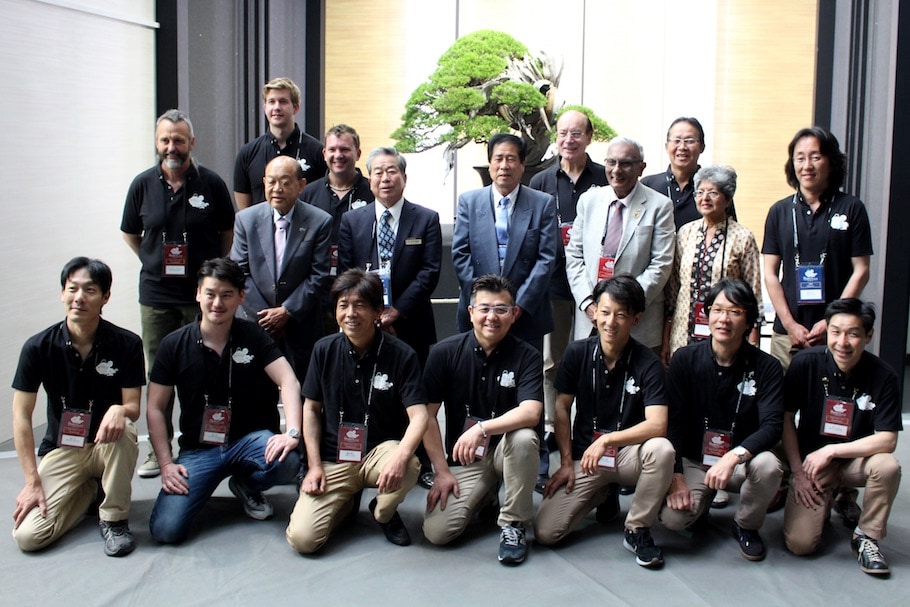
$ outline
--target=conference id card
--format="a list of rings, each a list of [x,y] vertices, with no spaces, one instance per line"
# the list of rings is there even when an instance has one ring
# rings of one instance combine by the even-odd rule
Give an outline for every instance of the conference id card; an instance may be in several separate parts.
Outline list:
[[[87,440],[91,423],[91,412],[87,410],[64,409],[61,416],[60,427],[60,431],[58,437],[58,446],[76,448],[83,448]]]
[[[573,222],[564,222],[559,224],[559,228],[562,241],[564,247],[567,246],[571,238]]]
[[[165,277],[187,277],[188,252],[187,245],[184,243],[163,243],[163,268]]]
[[[490,444],[491,438],[487,435],[481,444],[476,447],[475,452],[475,457],[479,459],[483,459],[487,452]],[[472,416],[466,418],[463,430],[463,433],[478,423],[482,419]]]
[[[824,405],[821,434],[825,436],[840,438],[848,438],[851,433],[852,422],[854,407],[854,403],[837,397],[827,397]]]
[[[822,265],[797,266],[798,305],[809,304],[821,304],[825,303],[824,271]]]
[[[703,442],[703,456],[702,465],[706,467],[714,466],[731,448],[732,444],[732,432],[726,431],[707,429],[704,435]]]
[[[602,256],[599,258],[598,269],[598,281],[612,278],[614,273],[615,257],[609,256]]]
[[[380,263],[380,268],[378,271],[378,275],[382,284],[383,290],[383,303],[386,308],[392,307],[391,284],[391,266],[390,262],[386,261]]]
[[[694,306],[694,322],[693,326],[692,337],[699,338],[705,338],[710,336],[710,331],[708,322],[708,318],[704,302],[696,302]]]
[[[231,412],[230,408],[223,406],[207,405],[203,412],[202,426],[200,433],[200,443],[220,446],[227,443],[229,435],[231,416]]]
[[[330,276],[336,276],[338,272],[338,264],[339,262],[338,245],[333,243],[330,247]]]
[[[340,422],[338,429],[338,448],[336,461],[339,463],[354,463],[358,464],[362,463],[366,449],[367,439],[367,428],[364,424],[348,423]]]
[[[618,448],[614,445],[608,445],[605,454],[598,459],[597,467],[609,471],[617,471],[616,461],[618,452]],[[609,433],[601,430],[594,430],[594,441],[596,441],[600,438]]]

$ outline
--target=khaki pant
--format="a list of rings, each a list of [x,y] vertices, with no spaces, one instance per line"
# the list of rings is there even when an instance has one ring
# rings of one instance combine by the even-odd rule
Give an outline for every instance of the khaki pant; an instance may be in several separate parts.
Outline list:
[[[880,453],[869,457],[831,462],[819,477],[824,489],[824,506],[813,509],[802,506],[796,499],[792,484],[785,507],[783,532],[787,548],[796,555],[806,555],[817,551],[829,512],[834,489],[838,487],[865,487],[861,516],[857,527],[870,537],[877,540],[885,538],[888,518],[900,484],[901,468],[897,460],[891,453]]]
[[[120,439],[113,443],[87,444],[81,449],[65,447],[56,448],[43,457],[38,467],[47,505],[47,517],[42,516],[38,507],[33,509],[18,528],[13,530],[13,536],[22,551],[35,551],[50,545],[79,522],[95,498],[98,486],[96,479],[100,479],[104,497],[98,511],[99,518],[104,521],[114,522],[128,520],[131,501],[131,483],[138,455],[137,430],[129,420]]]
[[[792,359],[793,355],[800,350],[792,347],[788,334],[782,334],[775,332],[772,335],[770,343],[770,354],[781,362],[784,372],[786,372]]]
[[[763,526],[768,506],[780,487],[780,482],[783,475],[783,466],[774,453],[767,451],[758,454],[747,463],[736,465],[724,490],[740,493],[740,502],[734,520],[743,529],[757,531]],[[698,462],[683,458],[685,480],[693,496],[694,506],[692,511],[674,510],[665,505],[661,511],[660,518],[666,528],[676,531],[681,531],[692,524],[709,509],[717,491],[705,485],[706,470]]]
[[[545,335],[543,343],[544,373],[544,415],[545,431],[554,432],[557,392],[554,385],[558,368],[566,349],[572,338],[575,306],[574,301],[555,299],[551,299],[550,303],[554,324],[552,332]]]
[[[361,464],[323,462],[326,481],[326,491],[321,495],[310,495],[301,491],[291,516],[286,532],[287,541],[298,552],[306,554],[315,552],[325,544],[332,530],[350,513],[351,501],[354,495],[366,487],[377,487],[380,474],[387,463],[391,460],[399,445],[399,441],[385,441],[368,452]],[[374,517],[378,522],[385,523],[391,519],[411,488],[416,484],[419,473],[419,462],[413,455],[408,461],[401,487],[396,491],[378,494]]]
[[[558,489],[555,495],[542,501],[536,518],[535,535],[538,542],[545,545],[557,543],[570,533],[591,510],[605,501],[611,483],[637,486],[624,526],[632,530],[651,527],[657,519],[672,478],[675,454],[672,444],[664,437],[655,437],[639,445],[632,445],[621,448],[618,453],[615,471],[603,470],[592,476],[586,476],[581,471],[579,462],[574,462],[575,476],[575,485],[571,493],[566,493],[564,487]]]
[[[476,512],[488,502],[488,496],[497,489],[500,479],[504,486],[504,498],[497,521],[500,526],[515,522],[530,522],[533,517],[533,493],[537,477],[539,461],[539,439],[535,430],[523,428],[505,434],[491,456],[468,465],[451,467],[458,483],[460,497],[449,496],[445,511],[438,504],[433,511],[425,514],[423,529],[426,540],[437,545],[447,544],[461,535]]]

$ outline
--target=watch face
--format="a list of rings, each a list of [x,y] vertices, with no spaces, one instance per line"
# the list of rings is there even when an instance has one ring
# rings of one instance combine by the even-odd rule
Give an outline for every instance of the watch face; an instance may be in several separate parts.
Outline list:
[[[292,438],[298,438],[299,436],[299,431],[295,428],[293,428],[289,430],[288,429],[287,434]]]

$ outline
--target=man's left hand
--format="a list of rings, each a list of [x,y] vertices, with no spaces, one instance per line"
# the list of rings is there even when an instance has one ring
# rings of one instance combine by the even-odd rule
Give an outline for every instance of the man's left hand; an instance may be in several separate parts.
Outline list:
[[[98,429],[95,440],[96,443],[114,443],[120,439],[126,426],[126,418],[124,414],[122,405],[111,405],[103,417]]]
[[[409,457],[396,454],[383,468],[378,478],[377,487],[380,493],[388,493],[393,492],[401,488],[407,464]]]
[[[274,308],[267,308],[256,313],[259,318],[258,324],[270,334],[275,334],[280,332],[284,327],[291,315],[284,306],[279,306]]]
[[[272,463],[276,458],[283,463],[288,453],[296,449],[299,444],[299,439],[290,437],[288,434],[275,434],[268,439],[265,451],[265,457],[266,463]]]

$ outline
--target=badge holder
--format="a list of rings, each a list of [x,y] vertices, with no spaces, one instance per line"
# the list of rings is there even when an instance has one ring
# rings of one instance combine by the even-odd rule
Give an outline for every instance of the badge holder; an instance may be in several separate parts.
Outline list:
[[[336,461],[339,463],[353,463],[358,464],[362,463],[367,443],[367,428],[365,424],[348,423],[340,422],[338,428],[338,448]]]
[[[61,416],[60,430],[58,438],[58,446],[83,449],[88,437],[91,424],[91,410],[64,409]]]
[[[383,303],[386,308],[392,307],[391,290],[391,265],[389,261],[380,262],[380,267],[378,271],[378,275],[382,284],[383,290]]]
[[[732,447],[732,432],[718,430],[706,429],[703,440],[703,454],[702,465],[707,468],[716,464]]]
[[[338,264],[339,262],[338,245],[333,243],[330,247],[330,276],[336,276],[338,272]]]
[[[608,445],[605,454],[598,460],[597,467],[609,471],[617,471],[616,461],[618,452],[616,445]],[[599,438],[609,433],[601,430],[594,430],[594,439],[595,443]]]
[[[798,297],[797,301],[798,305],[815,304],[825,304],[825,293],[823,265],[807,265],[805,266],[798,266],[797,271],[798,290],[797,293]]]
[[[488,451],[491,439],[490,436],[486,436],[481,444],[476,447],[475,452],[476,458],[483,459]],[[477,417],[471,416],[466,418],[462,434],[482,420]]]
[[[202,426],[200,432],[200,442],[204,444],[219,446],[225,445],[228,441],[231,417],[231,407],[212,405],[206,405],[203,414]]]
[[[169,277],[187,277],[188,252],[187,243],[163,243],[163,258],[164,276]]]
[[[694,306],[694,323],[692,337],[699,338],[706,338],[710,336],[710,331],[708,317],[705,308],[704,302],[696,302]]]
[[[849,438],[851,434],[854,403],[837,397],[827,397],[825,402],[822,422],[821,433],[824,436],[840,438]]]
[[[559,224],[560,233],[564,247],[567,246],[571,238],[573,222],[564,222]]]
[[[600,256],[598,264],[598,281],[612,278],[614,273],[615,257],[609,256]]]

